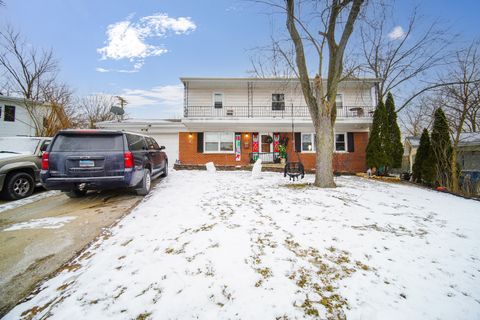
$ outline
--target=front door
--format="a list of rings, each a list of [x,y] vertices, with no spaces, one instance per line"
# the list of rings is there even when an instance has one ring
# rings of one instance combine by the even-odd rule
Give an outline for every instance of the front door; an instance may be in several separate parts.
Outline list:
[[[272,135],[268,133],[264,133],[260,134],[260,152],[262,153],[261,157],[263,162],[273,162],[273,148]]]

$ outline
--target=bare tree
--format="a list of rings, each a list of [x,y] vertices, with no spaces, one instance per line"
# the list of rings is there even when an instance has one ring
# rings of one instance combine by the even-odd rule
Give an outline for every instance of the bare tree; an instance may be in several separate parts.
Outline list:
[[[96,128],[96,122],[116,120],[116,119],[114,114],[110,112],[110,108],[115,104],[115,99],[111,96],[103,94],[94,94],[81,98],[77,103],[79,111],[83,120],[83,127]]]
[[[451,42],[452,37],[448,37],[448,32],[435,21],[423,26],[424,17],[419,16],[417,8],[413,9],[405,30],[400,26],[395,26],[392,22],[392,12],[395,8],[385,5],[381,5],[380,10],[375,12],[360,28],[361,42],[364,62],[364,68],[366,72],[381,80],[378,89],[378,97],[381,101],[390,90],[399,93],[401,87],[404,91],[407,84],[422,77],[437,67],[445,64],[448,53],[446,49]],[[423,88],[417,86],[414,94]],[[404,105],[397,109],[403,109]]]
[[[37,136],[44,135],[48,132],[52,132],[57,128],[63,128],[69,124],[64,118],[66,115],[63,109],[65,105],[62,101],[67,97],[70,98],[71,94],[70,90],[64,84],[58,85],[56,80],[59,69],[58,62],[54,59],[52,50],[44,51],[40,51],[30,45],[12,27],[7,27],[5,31],[0,31],[0,69],[4,74],[2,86],[9,94],[19,96],[24,98],[24,105],[33,123],[35,131]],[[59,124],[54,122],[59,120]]]
[[[286,0],[286,11],[287,17],[286,22],[288,31],[295,48],[295,59],[296,71],[301,85],[302,91],[314,125],[316,136],[316,170],[314,186],[323,187],[335,187],[332,164],[333,152],[333,130],[336,119],[335,97],[337,93],[338,85],[342,79],[344,63],[344,55],[346,47],[363,4],[364,0],[337,0],[312,2],[310,7],[320,18],[320,29],[315,32],[310,32],[301,15],[296,13],[295,6],[299,9],[305,3],[292,0]],[[309,75],[304,45],[305,39],[315,50],[319,71],[312,82]],[[326,81],[321,76],[326,57],[328,57],[328,68]]]
[[[408,136],[419,137],[421,134],[424,128],[429,129],[433,122],[433,116],[434,108],[430,96],[425,96],[420,99],[416,104],[410,105],[405,108],[403,113],[399,120],[400,121],[403,133]]]
[[[276,77],[289,79],[295,77],[295,73],[291,63],[293,61],[294,49],[290,44],[285,50],[285,44],[280,42],[284,42],[286,41],[275,40],[272,35],[270,44],[266,46],[254,48],[250,57],[251,70],[246,71],[255,77],[261,78]]]
[[[446,74],[446,79],[441,82],[446,84],[440,87],[436,96],[436,105],[442,107],[447,117],[452,135],[451,176],[451,188],[453,192],[458,192],[459,188],[458,181],[458,166],[457,162],[458,152],[458,148],[462,133],[466,131],[472,131],[476,130],[477,122],[476,115],[480,105],[480,42],[474,42],[465,49],[457,52],[455,56],[455,63],[451,66]],[[447,84],[453,82],[457,84]]]

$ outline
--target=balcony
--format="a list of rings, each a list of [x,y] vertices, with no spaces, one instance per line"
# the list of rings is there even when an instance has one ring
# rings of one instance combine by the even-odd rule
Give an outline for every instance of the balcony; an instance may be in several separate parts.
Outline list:
[[[272,109],[272,106],[224,106],[221,108],[215,108],[212,106],[187,106],[184,110],[184,116],[187,118],[269,118],[290,119],[292,116],[296,118],[310,118],[309,110],[307,106],[285,106],[283,109],[277,110]],[[373,117],[375,107],[371,106],[345,106],[337,108],[337,118],[369,118]]]

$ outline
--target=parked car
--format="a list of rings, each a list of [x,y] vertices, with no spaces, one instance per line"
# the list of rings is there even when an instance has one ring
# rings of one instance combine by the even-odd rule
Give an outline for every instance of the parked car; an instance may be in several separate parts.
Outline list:
[[[42,152],[46,150],[52,138],[36,137],[0,137],[0,194],[4,199],[15,200],[30,196],[33,192],[36,186],[40,181],[40,172],[42,160]]]
[[[43,154],[41,176],[42,185],[47,189],[65,191],[69,197],[79,197],[85,195],[88,190],[101,190],[127,187],[136,190],[137,194],[144,195],[149,193],[151,186],[151,180],[159,176],[168,176],[168,159],[163,146],[160,147],[152,137],[123,131],[101,130],[63,130],[56,135],[47,151]]]

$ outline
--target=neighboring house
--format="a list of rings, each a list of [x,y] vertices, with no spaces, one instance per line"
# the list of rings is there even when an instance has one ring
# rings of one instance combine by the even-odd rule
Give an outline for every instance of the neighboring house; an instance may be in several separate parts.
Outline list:
[[[418,147],[419,147],[420,139],[419,137],[415,137],[409,136],[411,137],[406,137],[404,141],[404,152],[402,162],[402,168],[403,170],[408,172],[412,172],[413,164],[414,164],[417,151]]]
[[[36,136],[35,124],[26,107],[26,101],[22,98],[12,97],[0,95],[0,137],[11,136]],[[41,117],[42,111],[49,107],[48,105],[38,105],[36,115]],[[34,103],[29,101],[27,103]]]
[[[164,146],[166,147],[165,151],[169,159],[169,164],[172,165],[179,159],[179,132],[186,131],[185,126],[181,123],[181,119],[158,119],[160,120],[126,119],[128,120],[116,121],[108,121],[96,123],[96,127],[103,129],[114,129],[140,133],[152,136],[160,146]]]
[[[265,162],[274,162],[278,157],[279,142],[288,137],[287,153],[290,160],[294,161],[301,160],[307,169],[315,169],[315,137],[313,124],[298,80],[278,78],[202,78],[184,77],[180,79],[184,85],[184,117],[182,121],[188,132],[179,132],[179,159],[182,164],[197,165],[213,162],[217,165],[246,165],[260,158]],[[366,148],[373,115],[377,101],[376,87],[378,83],[378,79],[358,79],[341,81],[336,100],[337,110],[337,117],[334,130],[334,154],[333,165],[336,172],[361,172],[366,170]]]
[[[480,132],[473,133],[461,133],[459,143],[458,149],[459,148],[458,160],[461,170],[474,171],[480,171]]]
[[[479,131],[474,133],[461,133],[458,148],[458,155],[457,157],[460,169],[470,171],[480,171],[480,135]],[[407,137],[404,142],[404,156],[402,166],[403,169],[412,172],[412,168],[414,163],[417,150],[419,146],[419,137]]]

